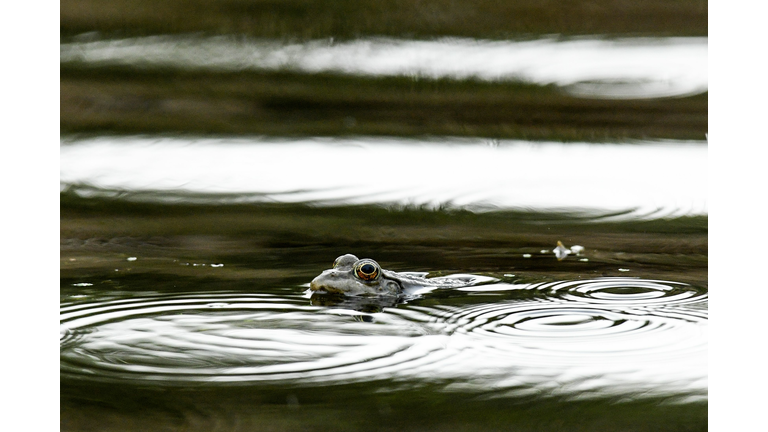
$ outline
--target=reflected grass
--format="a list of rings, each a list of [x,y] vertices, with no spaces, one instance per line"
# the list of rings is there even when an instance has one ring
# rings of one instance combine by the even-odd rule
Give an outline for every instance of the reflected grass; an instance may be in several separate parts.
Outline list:
[[[637,100],[603,100],[572,97],[556,87],[510,82],[484,82],[476,80],[422,79],[410,77],[386,77],[374,78],[281,72],[202,72],[114,67],[95,68],[66,64],[61,68],[60,97],[60,125],[62,133],[185,133],[208,134],[256,134],[280,136],[339,136],[362,135],[417,136],[431,135],[597,142],[613,140],[664,138],[701,140],[708,129],[708,93],[687,97]]]

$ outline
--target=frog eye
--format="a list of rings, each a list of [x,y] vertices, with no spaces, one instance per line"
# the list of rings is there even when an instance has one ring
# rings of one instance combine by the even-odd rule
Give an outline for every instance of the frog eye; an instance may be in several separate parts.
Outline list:
[[[369,259],[365,259],[359,261],[354,268],[354,274],[359,278],[366,281],[370,281],[378,278],[380,273],[380,266],[374,261]]]

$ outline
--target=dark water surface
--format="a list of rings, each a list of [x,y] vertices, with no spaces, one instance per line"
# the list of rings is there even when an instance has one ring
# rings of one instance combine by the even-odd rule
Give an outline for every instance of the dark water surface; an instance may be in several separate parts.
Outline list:
[[[632,7],[607,0],[558,4],[542,2],[261,1],[175,2],[65,0],[61,5],[60,88],[60,407],[61,431],[701,431],[707,428],[708,275],[707,126],[708,93],[706,1],[647,1]],[[406,298],[348,298],[309,293],[309,282],[344,253],[373,258],[390,271],[427,273],[431,276],[470,275],[483,282],[462,288],[424,289]]]
[[[668,219],[603,221],[582,215],[507,211],[483,212],[374,206],[313,207],[301,204],[198,205],[137,202],[112,198],[84,198],[68,191],[61,194],[61,430],[389,430],[595,430],[703,430],[707,423],[707,216]],[[406,300],[342,300],[307,293],[308,282],[331,264],[335,257],[347,252],[376,259],[387,270],[430,272],[430,276],[464,273],[488,277],[488,282],[472,287],[426,291]],[[558,241],[585,248],[558,261],[553,251]]]

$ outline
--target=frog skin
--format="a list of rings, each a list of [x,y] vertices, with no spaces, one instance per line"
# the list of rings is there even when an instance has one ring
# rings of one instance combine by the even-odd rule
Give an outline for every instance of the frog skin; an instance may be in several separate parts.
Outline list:
[[[333,268],[324,271],[310,282],[310,288],[311,292],[322,292],[352,296],[395,296],[408,295],[422,288],[457,288],[472,285],[494,279],[468,275],[455,275],[447,277],[425,278],[426,273],[400,273],[384,269],[375,261],[369,258],[359,259],[353,254],[340,255],[334,262]]]

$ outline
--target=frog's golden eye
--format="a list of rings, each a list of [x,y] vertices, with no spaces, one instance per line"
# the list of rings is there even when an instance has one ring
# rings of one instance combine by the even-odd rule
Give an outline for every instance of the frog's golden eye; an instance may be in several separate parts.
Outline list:
[[[363,280],[368,281],[374,280],[378,278],[380,274],[381,270],[379,265],[375,261],[368,259],[363,259],[356,263],[354,267],[354,274],[359,278]]]

